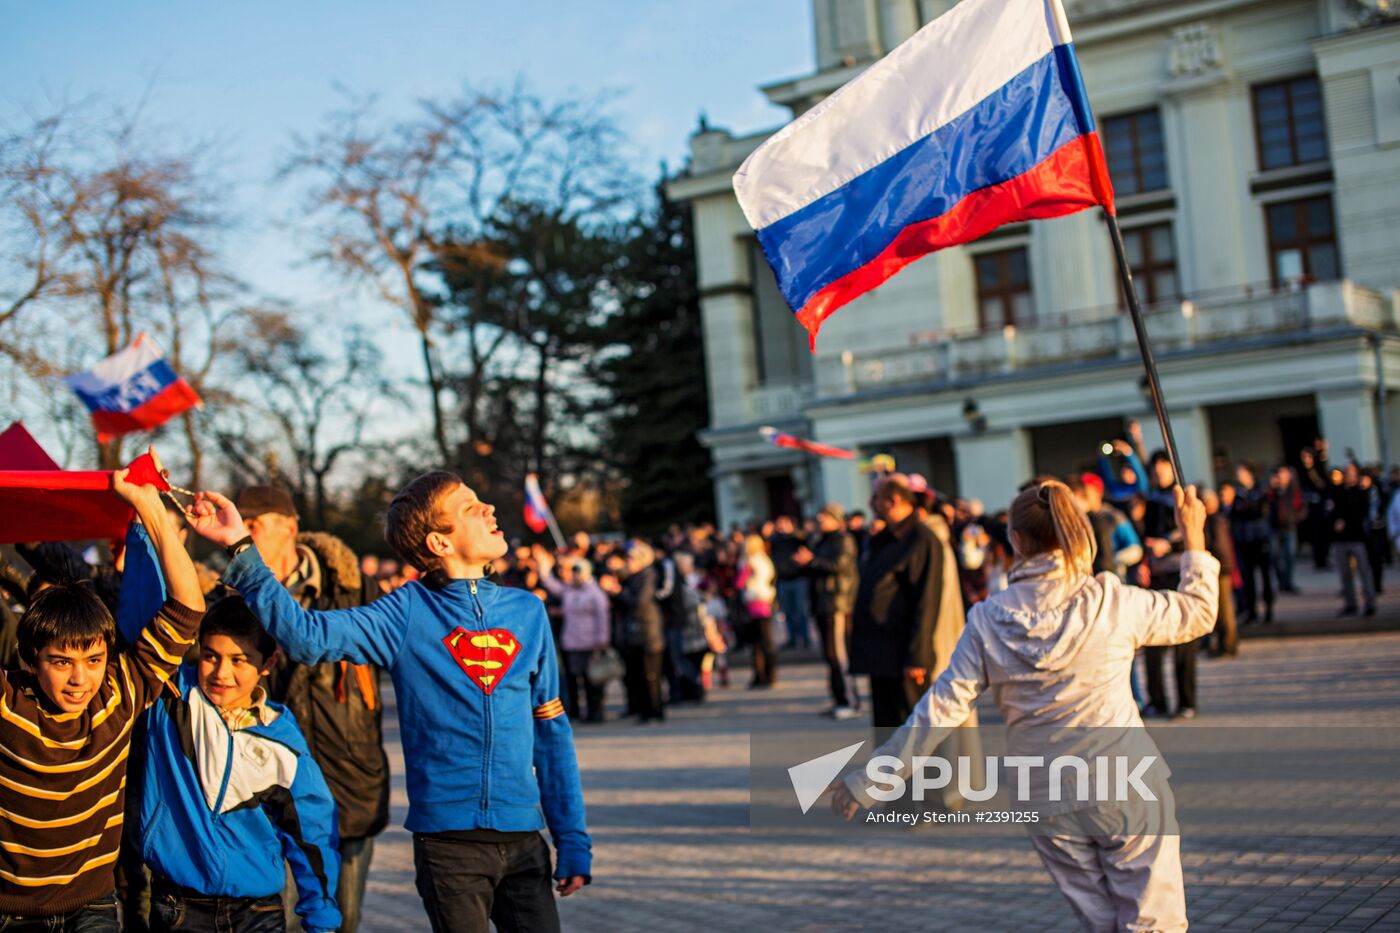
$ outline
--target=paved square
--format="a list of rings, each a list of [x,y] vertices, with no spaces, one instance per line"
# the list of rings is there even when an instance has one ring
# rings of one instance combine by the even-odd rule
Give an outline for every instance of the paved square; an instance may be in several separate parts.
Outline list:
[[[1074,918],[1023,838],[951,840],[924,831],[890,838],[844,838],[831,845],[800,844],[751,832],[747,824],[749,736],[816,721],[825,704],[823,674],[815,664],[785,667],[780,686],[771,692],[745,691],[746,672],[735,670],[735,686],[716,690],[706,705],[675,710],[664,727],[619,722],[576,728],[595,854],[596,883],[560,904],[565,929],[606,931],[715,930],[817,931],[867,929],[1077,929]],[[1288,838],[1269,848],[1198,835],[1182,843],[1190,914],[1195,928],[1241,930],[1400,929],[1400,838]],[[1250,638],[1238,659],[1201,661],[1199,718],[1189,725],[1162,724],[1153,728],[1270,725],[1366,725],[1400,727],[1400,632],[1322,637]],[[413,884],[411,841],[400,826],[405,806],[396,725],[386,729],[396,773],[394,825],[377,841],[363,928],[367,933],[427,929]]]

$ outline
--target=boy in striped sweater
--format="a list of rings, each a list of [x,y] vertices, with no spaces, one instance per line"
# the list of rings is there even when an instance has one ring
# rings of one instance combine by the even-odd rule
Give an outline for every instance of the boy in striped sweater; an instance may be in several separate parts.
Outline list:
[[[158,696],[190,646],[205,606],[195,569],[153,486],[131,484],[124,469],[113,474],[113,492],[131,505],[150,536],[167,581],[168,598],[129,650],[114,655],[116,628],[112,616],[87,582],[52,586],[36,596],[19,622],[18,641],[23,670],[0,672],[0,928],[11,931],[59,929],[84,933],[104,933],[118,930],[113,871],[122,834],[127,760],[133,721]]]

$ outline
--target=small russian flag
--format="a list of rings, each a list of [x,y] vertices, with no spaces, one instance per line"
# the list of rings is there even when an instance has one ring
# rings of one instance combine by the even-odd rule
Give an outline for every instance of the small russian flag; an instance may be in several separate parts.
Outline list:
[[[146,334],[138,334],[130,346],[104,359],[87,371],[64,379],[89,409],[100,443],[124,434],[154,429],[185,410],[202,405],[201,399],[191,386],[179,376],[165,359],[159,347]]]
[[[543,533],[548,526],[550,515],[550,510],[540,487],[536,473],[529,473],[525,479],[524,519],[527,526],[536,534]]]

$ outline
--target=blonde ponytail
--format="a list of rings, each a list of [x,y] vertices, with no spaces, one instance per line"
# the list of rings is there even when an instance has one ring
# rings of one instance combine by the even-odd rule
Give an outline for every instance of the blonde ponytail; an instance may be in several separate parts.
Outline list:
[[[1019,555],[1024,558],[1055,550],[1063,554],[1066,568],[1071,577],[1090,575],[1097,552],[1097,542],[1087,518],[1080,509],[1068,487],[1057,480],[1049,480],[1025,489],[1013,502],[1010,511],[1010,524],[1025,551]]]

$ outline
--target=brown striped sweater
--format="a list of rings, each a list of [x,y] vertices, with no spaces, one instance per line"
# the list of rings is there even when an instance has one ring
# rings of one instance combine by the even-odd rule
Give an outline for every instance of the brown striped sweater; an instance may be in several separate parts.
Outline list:
[[[0,672],[0,914],[50,916],[69,912],[114,891],[113,867],[121,840],[128,755],[134,719],[155,700],[192,642],[202,614],[169,599],[132,648],[110,659],[105,683],[84,711],[64,714],[42,694],[32,673],[15,671]]]

